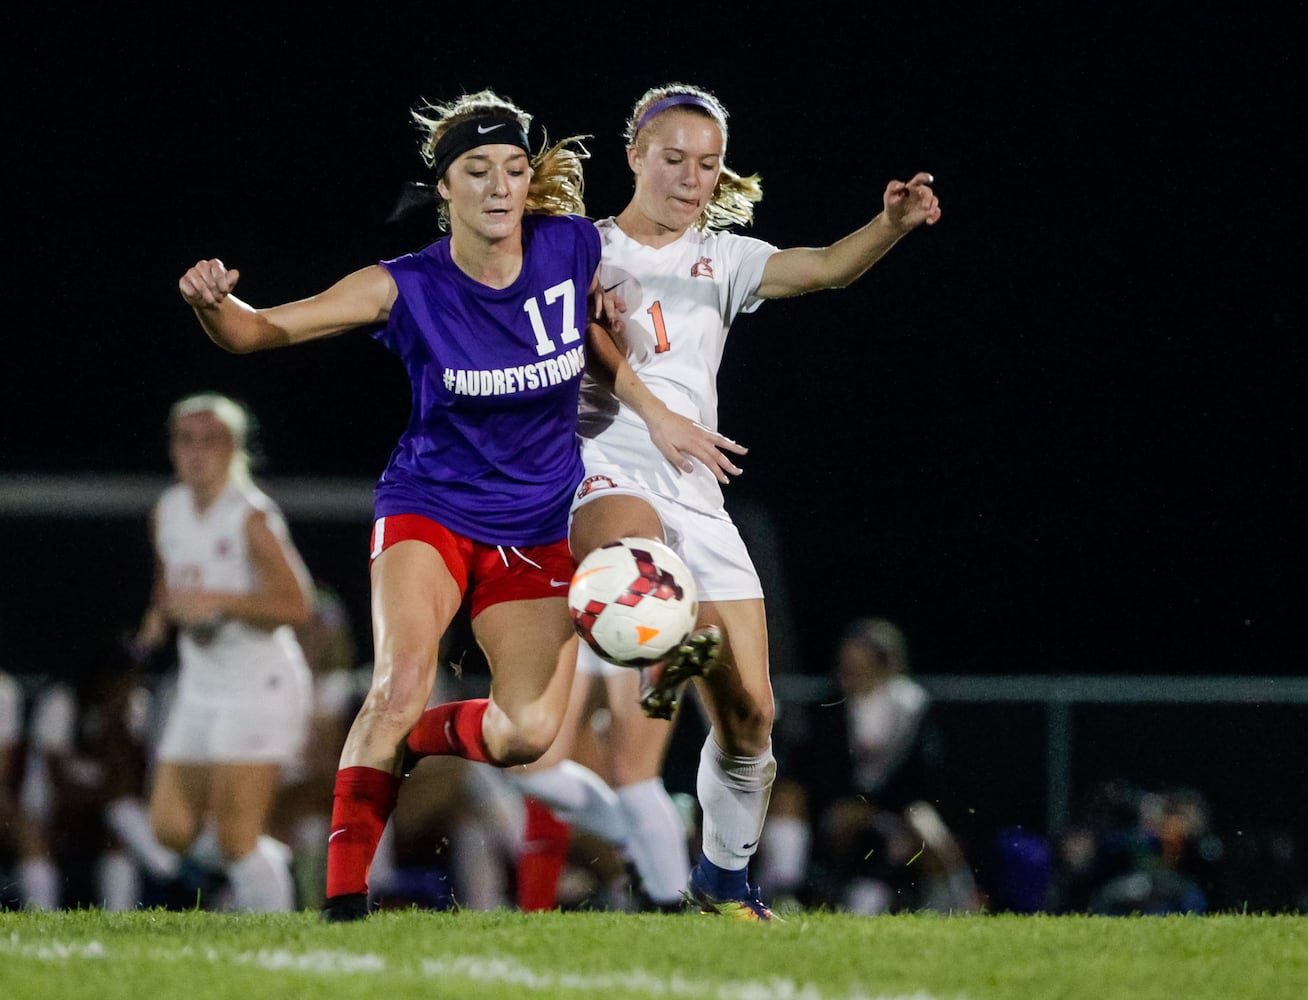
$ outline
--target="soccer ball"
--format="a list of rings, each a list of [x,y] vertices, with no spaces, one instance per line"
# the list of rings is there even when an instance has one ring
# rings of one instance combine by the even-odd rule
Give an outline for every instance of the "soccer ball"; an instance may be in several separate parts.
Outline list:
[[[591,552],[578,566],[569,590],[569,607],[577,633],[602,659],[614,664],[639,668],[657,662],[681,644],[693,629],[698,613],[697,590],[687,566],[667,545],[652,539],[629,536],[607,544]]]

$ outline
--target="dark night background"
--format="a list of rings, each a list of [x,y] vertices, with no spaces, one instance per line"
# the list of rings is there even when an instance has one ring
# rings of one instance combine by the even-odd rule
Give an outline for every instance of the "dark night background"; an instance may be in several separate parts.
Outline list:
[[[938,227],[913,233],[854,287],[766,305],[733,330],[721,376],[721,429],[752,447],[727,501],[767,510],[782,566],[761,566],[787,593],[800,671],[825,671],[834,632],[855,615],[886,614],[907,629],[921,673],[1297,674],[1301,671],[1304,341],[1302,105],[1304,8],[1273,16],[1233,7],[1005,5],[1001,13],[864,2],[765,12],[758,6],[378,4],[295,15],[236,4],[155,13],[41,4],[7,12],[7,303],[0,441],[3,472],[166,473],[161,425],[170,402],[185,392],[212,387],[247,400],[262,420],[266,476],[376,476],[408,415],[407,383],[395,359],[361,333],[279,353],[232,358],[210,345],[176,292],[176,278],[199,257],[218,256],[244,273],[238,294],[258,306],[312,294],[354,268],[419,247],[434,231],[383,222],[402,182],[422,174],[409,108],[489,85],[532,111],[553,137],[591,133],[587,202],[595,216],[619,211],[630,190],[620,131],[631,104],[648,85],[684,79],[716,91],[732,114],[728,164],[762,175],[766,194],[752,232],[781,246],[828,244],[874,216],[887,180],[931,170],[945,213]],[[136,622],[149,569],[143,525],[26,521],[5,523],[3,623],[8,640],[52,670],[49,636]],[[310,563],[352,601],[367,636],[363,524],[292,526]]]

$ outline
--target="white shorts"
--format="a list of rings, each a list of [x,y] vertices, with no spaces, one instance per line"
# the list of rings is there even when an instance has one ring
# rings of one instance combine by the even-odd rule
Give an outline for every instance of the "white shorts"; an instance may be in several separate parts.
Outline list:
[[[593,461],[592,453],[586,453],[586,478],[574,495],[572,512],[599,497],[607,495],[629,495],[639,497],[651,505],[662,522],[666,543],[681,557],[693,574],[701,602],[763,599],[764,595],[759,576],[737,528],[724,509],[708,512],[695,509],[644,489],[627,477],[615,464]]]
[[[307,737],[312,697],[308,685],[288,684],[272,698],[266,693],[255,699],[222,701],[186,695],[179,695],[169,710],[157,754],[157,760],[175,763],[277,763],[289,768],[298,764]]]

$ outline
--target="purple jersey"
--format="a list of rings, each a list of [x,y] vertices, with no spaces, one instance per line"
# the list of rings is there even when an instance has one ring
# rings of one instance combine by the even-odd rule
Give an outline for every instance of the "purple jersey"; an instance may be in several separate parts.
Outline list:
[[[400,290],[385,327],[373,334],[403,360],[413,391],[411,418],[375,490],[375,516],[418,513],[478,542],[499,545],[538,545],[566,538],[571,494],[583,475],[576,432],[579,385],[584,366],[587,293],[600,258],[600,240],[592,222],[579,216],[525,216],[523,220],[523,265],[518,277],[507,289],[492,289],[471,279],[452,262],[448,236],[416,253],[383,263]]]

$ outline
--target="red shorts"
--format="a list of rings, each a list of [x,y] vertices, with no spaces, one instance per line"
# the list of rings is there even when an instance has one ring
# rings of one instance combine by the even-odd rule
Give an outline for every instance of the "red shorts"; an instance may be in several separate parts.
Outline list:
[[[370,562],[398,541],[413,540],[424,542],[436,549],[464,597],[471,593],[471,614],[474,618],[489,606],[505,602],[555,597],[566,598],[570,581],[576,567],[566,539],[543,545],[518,547],[498,546],[475,542],[422,515],[401,514],[382,517],[373,523],[370,551]]]

